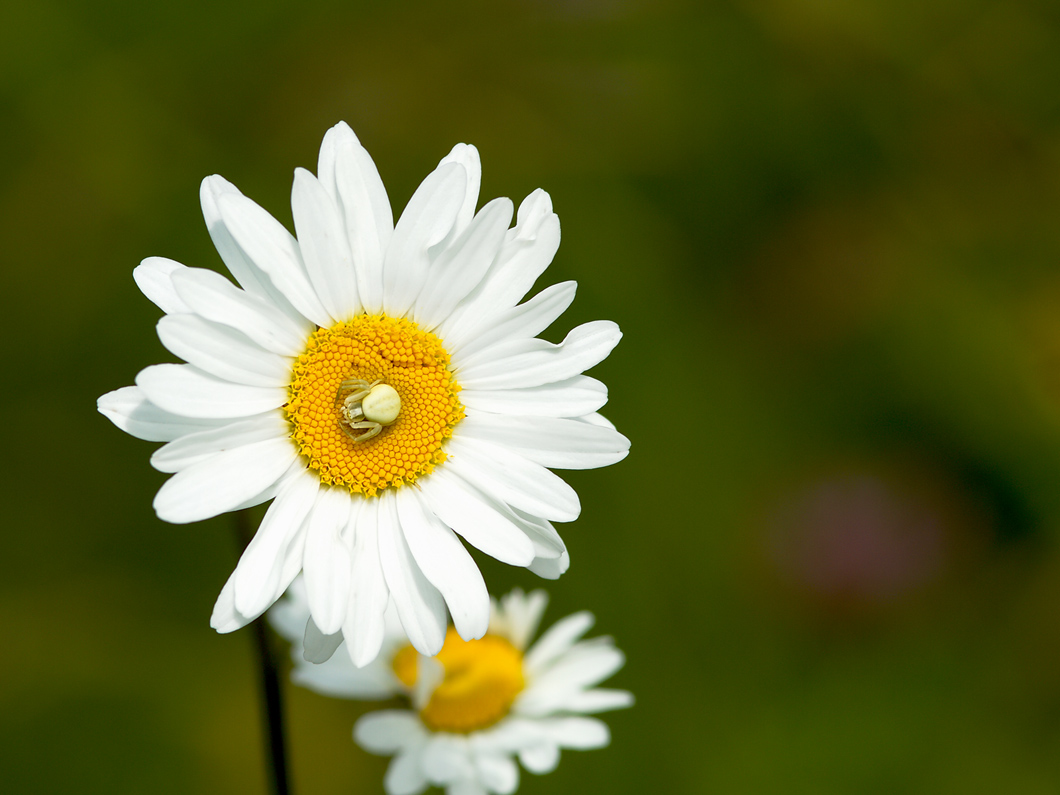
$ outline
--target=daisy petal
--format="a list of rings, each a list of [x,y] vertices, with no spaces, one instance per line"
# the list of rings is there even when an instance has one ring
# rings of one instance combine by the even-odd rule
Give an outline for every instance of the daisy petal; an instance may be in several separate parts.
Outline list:
[[[515,791],[518,786],[519,778],[518,769],[514,761],[506,755],[487,753],[474,754],[474,761],[481,781],[487,790],[498,795],[509,795]]]
[[[625,458],[629,449],[629,440],[617,431],[574,419],[508,416],[475,413],[467,416],[460,426],[461,436],[506,446],[528,459],[546,467],[564,469],[588,469],[610,465]]]
[[[374,163],[351,129],[343,122],[328,130],[321,148],[318,172],[320,181],[342,209],[361,302],[368,313],[382,312],[383,283],[382,279],[384,255],[394,230],[393,217],[387,193]]]
[[[199,268],[188,268],[173,274],[172,281],[178,295],[194,313],[208,320],[238,329],[265,349],[284,356],[296,356],[304,350],[306,338],[314,326],[300,316],[298,323],[266,300],[240,289],[219,273]]]
[[[446,787],[446,795],[489,795],[488,791],[480,782],[477,778],[462,779]]]
[[[327,662],[332,656],[343,640],[342,633],[337,631],[331,634],[322,632],[311,616],[306,624],[303,641],[303,657],[306,661],[317,665]]]
[[[418,751],[411,751],[395,756],[390,763],[384,778],[384,789],[388,795],[415,795],[425,789],[428,783],[421,767],[420,755]]]
[[[548,594],[544,591],[539,589],[525,595],[520,589],[515,589],[502,600],[503,607],[508,618],[509,632],[509,640],[519,649],[523,651],[535,633],[548,603]]]
[[[230,327],[211,322],[193,314],[176,314],[163,316],[157,323],[158,336],[164,346],[174,354],[207,373],[233,383],[264,387],[285,386],[290,379],[291,360],[262,348],[240,331]]]
[[[568,334],[562,343],[555,345],[536,338],[528,341],[518,340],[496,346],[484,352],[469,364],[462,364],[459,371],[460,382],[467,389],[508,389],[538,386],[570,378],[583,372],[606,358],[622,337],[617,325],[610,321],[594,321],[577,327]]]
[[[272,283],[303,316],[320,326],[331,326],[334,320],[321,303],[311,283],[302,260],[297,242],[284,227],[267,212],[245,196],[228,193],[219,197],[218,206],[222,219],[238,245],[250,260],[267,275]]]
[[[416,321],[429,331],[447,318],[459,302],[477,286],[496,256],[512,217],[513,209],[510,199],[502,198],[488,203],[474,218],[464,233],[442,252],[429,268],[423,289],[415,301],[414,314]]]
[[[467,339],[445,337],[450,352],[464,360],[491,346],[509,339],[535,337],[551,325],[572,304],[576,291],[576,282],[568,281],[547,287],[528,301],[507,311],[495,319],[488,328]]]
[[[267,440],[285,438],[289,432],[287,422],[279,411],[273,411],[261,415],[188,434],[159,448],[151,457],[151,463],[158,471],[174,473],[205,460],[224,451]]]
[[[552,662],[565,653],[591,628],[594,622],[594,616],[585,610],[568,616],[550,627],[530,649],[524,659],[524,668],[532,674],[542,670]]]
[[[569,555],[565,550],[558,558],[542,557],[538,556],[527,566],[528,570],[540,577],[551,580],[557,579],[569,569]]]
[[[173,260],[161,257],[148,257],[142,261],[140,265],[133,270],[133,278],[143,294],[166,313],[189,313],[189,308],[179,296],[173,286],[172,277],[174,273],[188,269],[183,265]]]
[[[607,387],[596,379],[582,375],[554,383],[521,389],[482,390],[465,388],[460,395],[460,400],[465,406],[478,412],[555,417],[578,417],[595,411],[606,403],[608,396]]]
[[[577,693],[570,696],[565,705],[566,709],[572,712],[593,713],[631,707],[635,701],[631,692],[621,690],[598,688]]]
[[[430,262],[430,248],[441,241],[450,233],[465,194],[467,175],[463,166],[457,163],[449,163],[440,166],[426,178],[413,195],[396,225],[393,237],[386,253],[383,272],[384,310],[391,316],[402,316],[410,309],[425,283]]]
[[[621,668],[625,662],[625,656],[619,649],[615,648],[607,638],[596,638],[589,641],[584,641],[577,645],[561,658],[554,661],[547,670],[540,669],[534,684],[543,688],[556,687],[566,690],[577,690],[592,687],[608,678]]]
[[[379,500],[358,500],[351,510],[350,524],[354,530],[354,543],[349,601],[343,632],[351,659],[355,666],[363,667],[376,658],[382,644],[384,633],[384,619],[389,593],[381,565],[378,548],[379,519]]]
[[[454,438],[451,442],[447,466],[467,480],[502,501],[531,514],[554,521],[573,522],[580,513],[580,502],[576,492],[566,482],[546,468],[512,452],[503,446],[468,438]]]
[[[444,642],[446,630],[446,613],[444,601],[438,589],[427,580],[409,550],[397,512],[395,499],[387,492],[379,497],[380,513],[389,527],[379,533],[379,556],[386,582],[397,608],[401,623],[411,643],[422,655],[433,656],[440,651]]]
[[[452,473],[449,468],[435,470],[430,479],[424,479],[421,484],[421,491],[434,513],[473,546],[503,562],[519,566],[526,566],[534,559],[533,546],[524,533],[506,517],[487,505],[475,489]]]
[[[541,725],[549,738],[555,742],[562,748],[585,750],[593,749],[607,746],[610,741],[610,734],[606,724],[595,718],[573,716],[540,721]]]
[[[356,723],[354,729],[354,738],[360,746],[371,753],[382,755],[398,752],[421,743],[426,737],[426,732],[415,713],[399,710],[381,710],[364,715]]]
[[[293,321],[300,324],[305,320],[263,271],[251,261],[237,243],[222,217],[219,207],[220,197],[231,194],[239,197],[243,195],[236,187],[219,175],[214,175],[204,179],[200,188],[200,198],[204,219],[214,245],[226,266],[241,286],[249,293],[265,300]]]
[[[559,745],[552,743],[541,743],[519,751],[519,762],[529,771],[538,775],[549,773],[557,768],[560,757]]]
[[[517,226],[508,232],[506,244],[478,288],[464,301],[442,327],[442,336],[469,340],[491,325],[496,315],[516,305],[529,290],[551,262],[559,246],[560,228],[558,217],[552,211],[551,200],[546,192],[537,190],[525,199],[519,207]]]
[[[279,568],[280,577],[275,585],[273,597],[260,611],[246,615],[237,610],[235,604],[235,571],[229,578],[216,601],[209,625],[219,633],[226,634],[241,628],[252,622],[265,612],[266,607],[284,592],[300,572],[301,568],[303,533],[298,533],[282,553],[283,561]]]
[[[147,367],[136,376],[136,383],[151,402],[162,409],[184,417],[210,419],[245,417],[265,412],[283,405],[288,399],[287,389],[282,387],[264,387],[235,384],[212,376],[190,365],[176,364],[161,364]]]
[[[467,179],[463,201],[456,215],[453,230],[454,236],[462,234],[472,221],[478,201],[481,179],[481,164],[479,152],[475,146],[461,143],[453,147],[449,154],[439,162],[439,166],[443,166],[449,163],[457,163],[464,167]]]
[[[183,470],[166,481],[155,497],[154,507],[159,517],[166,521],[180,524],[203,520],[231,510],[265,489],[283,475],[298,454],[288,439],[273,439],[240,447],[222,452]]]
[[[355,314],[360,305],[357,292],[356,278],[347,240],[344,222],[333,199],[310,172],[300,168],[296,169],[292,192],[292,207],[299,248],[312,285],[323,306],[332,317],[339,320],[348,320]]]
[[[150,402],[138,386],[121,387],[102,396],[97,401],[97,410],[120,429],[139,439],[155,442],[168,442],[189,434],[216,427],[220,420],[187,418],[164,411]]]
[[[339,634],[348,607],[351,571],[350,552],[339,534],[347,525],[350,512],[350,498],[347,491],[333,488],[321,488],[308,520],[305,556],[303,564],[308,604],[313,621],[324,635]]]
[[[320,487],[317,478],[304,474],[293,478],[280,489],[261,522],[258,529],[242,555],[236,569],[235,591],[236,607],[241,613],[248,614],[259,612],[267,608],[278,595],[275,591],[279,573],[278,560],[301,528],[313,505]]]
[[[409,490],[400,490],[395,496],[400,524],[413,557],[425,576],[443,595],[457,631],[464,640],[480,639],[486,632],[489,622],[489,595],[479,569],[452,530],[422,505],[417,493]]]

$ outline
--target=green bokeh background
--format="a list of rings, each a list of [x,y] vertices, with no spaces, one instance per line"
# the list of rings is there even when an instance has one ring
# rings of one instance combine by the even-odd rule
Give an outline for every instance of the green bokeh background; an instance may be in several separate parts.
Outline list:
[[[279,2],[40,2],[0,9],[0,223],[7,458],[3,482],[4,575],[0,583],[0,790],[13,793],[261,793],[265,789],[250,633],[219,637],[207,626],[210,608],[238,553],[226,517],[182,528],[157,521],[149,504],[164,477],[147,465],[151,446],[120,433],[94,411],[94,399],[168,356],[152,333],[159,311],[137,292],[129,272],[149,254],[220,269],[197,207],[199,180],[220,172],[288,225],[292,168],[313,167],[324,130],[345,118],[374,156],[397,210],[454,142],[476,143],[484,160],[483,199],[547,188],[563,223],[563,245],[543,283],[578,279],[579,299],[549,334],[556,340],[576,323],[611,317],[625,329],[623,344],[594,373],[612,388],[606,413],[634,442],[630,458],[611,469],[568,474],[583,499],[583,518],[564,529],[573,568],[554,585],[547,621],[587,607],[630,658],[611,684],[636,691],[636,708],[610,716],[611,748],[567,755],[549,777],[523,776],[522,793],[1055,793],[1060,791],[1060,86],[1060,5],[1046,0],[731,0],[717,3],[623,0],[427,3]],[[289,688],[294,779],[299,795],[380,791],[385,760],[362,753],[348,736],[361,707]],[[493,592],[539,584],[529,573],[483,562]]]

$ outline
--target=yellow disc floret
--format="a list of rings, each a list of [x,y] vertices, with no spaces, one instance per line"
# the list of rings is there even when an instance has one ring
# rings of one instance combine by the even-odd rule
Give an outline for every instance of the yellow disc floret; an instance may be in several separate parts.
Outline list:
[[[420,716],[426,726],[434,731],[458,733],[467,733],[487,728],[507,715],[513,702],[525,685],[521,654],[506,638],[488,634],[479,640],[463,641],[454,629],[449,628],[442,651],[434,658],[444,667],[444,677],[420,712]],[[400,681],[410,688],[415,684],[418,670],[418,651],[407,645],[393,658],[393,669]]]
[[[437,337],[408,320],[361,314],[352,320],[316,330],[293,366],[289,402],[283,407],[292,427],[291,437],[322,482],[370,496],[383,489],[412,482],[446,459],[442,444],[465,414],[457,396],[459,388],[448,369],[450,358]],[[351,380],[384,385],[388,388],[372,390],[380,398],[390,398],[383,407],[367,406],[366,422],[350,424],[343,400],[349,393]],[[365,425],[379,425],[379,418],[389,420],[383,428],[373,428],[362,441],[358,436]]]

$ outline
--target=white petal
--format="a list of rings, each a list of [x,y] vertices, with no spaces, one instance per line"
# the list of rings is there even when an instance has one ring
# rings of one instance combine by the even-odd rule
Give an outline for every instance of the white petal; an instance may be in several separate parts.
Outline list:
[[[515,452],[545,467],[565,469],[586,469],[607,466],[628,456],[629,440],[614,430],[573,419],[493,415],[470,412],[460,426],[460,435],[510,447]]]
[[[272,283],[303,316],[320,326],[331,326],[334,320],[322,305],[310,281],[301,257],[297,242],[284,227],[263,209],[245,196],[228,193],[219,197],[218,206],[222,219],[238,245],[253,263],[267,274]]]
[[[474,761],[481,781],[488,791],[501,795],[509,795],[515,791],[519,781],[518,768],[512,759],[506,755],[481,753],[474,755]]]
[[[568,712],[593,713],[631,707],[634,702],[634,697],[630,692],[621,690],[599,688],[580,692],[572,695],[566,702],[564,707]]]
[[[538,516],[529,514],[517,508],[512,508],[516,523],[533,542],[536,557],[554,559],[565,554],[567,550],[563,540],[550,522]]]
[[[541,557],[537,557],[527,566],[528,570],[540,577],[547,579],[553,580],[557,579],[569,569],[569,554],[565,551],[557,558]]]
[[[513,208],[510,199],[502,198],[490,202],[479,212],[463,234],[439,254],[428,270],[425,284],[414,305],[414,319],[427,330],[431,330],[449,316],[460,301],[468,295],[480,282],[499,251],[512,216]]]
[[[554,521],[572,522],[580,515],[580,503],[576,492],[562,479],[541,465],[534,463],[502,446],[469,438],[453,438],[450,444],[447,466],[466,480],[496,498],[526,512]]]
[[[374,163],[353,132],[343,121],[326,133],[321,149],[318,170],[319,180],[335,200],[342,211],[357,279],[358,294],[365,310],[370,313],[380,313],[383,307],[383,260],[394,229],[392,212],[385,188]]]
[[[402,624],[411,644],[424,655],[433,656],[441,650],[446,635],[446,614],[444,602],[438,589],[428,581],[413,558],[403,534],[393,495],[387,492],[378,497],[380,505],[379,555],[388,588],[397,608]]]
[[[454,146],[448,155],[440,161],[439,167],[449,163],[458,163],[464,167],[467,177],[467,182],[463,200],[456,217],[453,230],[455,235],[460,235],[468,226],[474,217],[479,195],[481,179],[481,162],[478,150],[472,145],[460,143]]]
[[[291,379],[291,360],[262,348],[239,330],[212,322],[193,314],[176,314],[163,316],[157,323],[158,337],[168,350],[200,369],[221,379],[235,383],[264,387],[285,387]]]
[[[147,367],[136,376],[136,383],[151,402],[164,410],[186,417],[208,419],[246,417],[275,409],[287,402],[287,389],[283,387],[263,387],[235,384],[212,376],[190,365],[162,364]]]
[[[352,662],[359,667],[367,665],[378,655],[384,636],[384,619],[389,593],[381,566],[378,548],[379,520],[379,499],[362,499],[354,501],[351,511],[350,523],[354,528],[354,542],[349,603],[343,629]]]
[[[180,263],[163,257],[147,257],[133,272],[134,280],[143,294],[166,313],[176,313],[189,312],[189,308],[179,296],[173,286],[172,277],[175,272],[188,269]]]
[[[384,789],[388,795],[415,795],[425,789],[428,784],[421,767],[420,755],[418,751],[410,751],[394,757],[390,763],[384,778]]]
[[[551,201],[547,193],[538,189],[524,200],[518,211],[518,222],[515,228],[509,231],[506,244],[481,284],[458,308],[441,328],[441,338],[470,339],[492,325],[496,315],[516,305],[550,263],[558,248],[560,239],[560,227],[558,217],[552,212]]]
[[[272,599],[259,611],[246,615],[237,610],[235,604],[235,582],[236,574],[234,571],[223,588],[215,604],[210,624],[218,632],[224,634],[234,631],[250,623],[259,617],[271,603]],[[300,541],[304,538],[304,533],[296,536],[283,553],[283,561],[279,568],[280,576],[275,586],[273,600],[279,597],[293,581],[301,569],[302,550]]]
[[[562,748],[585,750],[603,747],[609,744],[610,734],[606,724],[595,718],[573,716],[540,721],[540,724],[550,738]]]
[[[430,260],[429,250],[447,236],[451,230],[465,194],[467,174],[463,166],[457,163],[449,163],[439,167],[424,180],[412,197],[397,223],[385,259],[383,276],[384,296],[384,309],[389,316],[402,316],[409,310],[425,283]]]
[[[279,479],[298,455],[289,439],[273,439],[224,451],[183,470],[169,479],[158,492],[153,503],[157,514],[163,520],[179,524],[199,521],[232,510]]]
[[[614,647],[608,638],[596,638],[578,644],[546,669],[538,673],[535,680],[535,691],[539,685],[543,689],[552,687],[570,691],[593,687],[611,676],[625,664],[625,655],[618,649]]]
[[[568,616],[555,624],[547,630],[528,652],[524,659],[524,667],[528,673],[535,674],[543,669],[560,656],[568,651],[594,624],[594,616],[585,610]]]
[[[396,493],[395,498],[401,527],[412,554],[423,573],[444,597],[456,628],[464,640],[478,639],[484,635],[489,625],[489,595],[478,567],[453,532],[422,504],[417,492],[405,489]]]
[[[323,633],[310,616],[306,623],[303,641],[303,656],[304,660],[317,666],[330,660],[335,651],[343,640],[342,633],[337,631],[331,634]]]
[[[290,677],[293,683],[331,697],[361,700],[382,700],[402,694],[403,688],[387,664],[370,665],[360,669],[354,667],[346,650],[342,649],[322,663],[296,665]]]
[[[280,490],[270,506],[253,538],[244,551],[236,568],[236,607],[241,613],[248,614],[264,610],[279,596],[276,589],[284,553],[302,526],[313,505],[320,486],[315,476],[306,473],[289,480]]]
[[[425,739],[426,731],[416,715],[408,711],[392,710],[382,710],[363,715],[356,723],[354,729],[354,738],[362,748],[374,754],[389,755],[418,744]]]
[[[117,389],[98,398],[96,409],[120,429],[139,439],[156,442],[168,442],[186,435],[215,427],[224,420],[187,418],[167,412],[151,403],[139,387],[131,386]]]
[[[540,743],[519,751],[519,762],[529,771],[538,775],[552,772],[557,767],[560,757],[559,747],[552,743]]]
[[[265,349],[284,356],[296,356],[304,351],[306,339],[315,326],[300,316],[297,322],[265,299],[238,288],[221,274],[201,268],[188,268],[174,274],[172,278],[174,287],[180,297],[194,313],[208,320],[238,329]]]
[[[421,491],[434,513],[473,546],[503,562],[524,567],[531,562],[534,556],[532,543],[522,531],[506,517],[488,505],[481,493],[445,468],[439,468],[430,477],[420,480]]]
[[[446,795],[488,795],[488,792],[477,778],[467,778],[455,782],[447,786],[446,791]]]
[[[495,322],[470,338],[446,337],[447,349],[456,360],[463,361],[492,346],[510,339],[535,337],[551,325],[570,305],[576,294],[576,281],[567,281],[547,287],[528,301],[497,316]]]
[[[232,184],[217,174],[203,179],[200,190],[200,198],[204,219],[214,245],[226,266],[238,282],[246,291],[267,301],[294,322],[300,325],[306,320],[292,305],[266,274],[253,263],[239,246],[221,215],[219,204],[220,197],[229,194],[242,197],[241,192]]]
[[[355,274],[346,235],[345,224],[333,199],[312,174],[304,169],[296,169],[292,193],[292,207],[299,248],[312,285],[323,306],[334,319],[350,320],[360,307]]]
[[[343,489],[322,487],[308,520],[304,568],[307,598],[313,620],[324,634],[339,633],[348,606],[351,570],[350,553],[340,534],[347,524],[350,512],[350,494]]]
[[[531,387],[563,380],[579,374],[603,360],[617,344],[622,335],[617,325],[610,321],[594,321],[574,328],[559,345],[536,339],[531,341],[515,340],[495,346],[473,358],[470,363],[462,363],[457,373],[462,387],[470,389],[507,389]]]
[[[233,421],[221,427],[214,427],[185,435],[159,448],[151,457],[151,465],[163,472],[178,472],[224,451],[267,440],[285,438],[289,433],[289,427],[281,412],[274,411],[243,420]]]
[[[524,596],[521,589],[515,589],[501,600],[508,619],[508,638],[517,649],[524,650],[535,633],[548,603],[548,595],[545,591],[538,589]]]
[[[481,412],[536,416],[563,417],[579,417],[596,411],[607,402],[608,389],[601,381],[584,375],[579,375],[556,383],[523,389],[491,390],[462,389],[459,400],[468,408]]]
[[[466,737],[452,734],[436,733],[430,737],[424,749],[422,760],[423,769],[429,781],[433,784],[441,786],[465,779],[475,777],[476,773],[471,760],[469,744]]]

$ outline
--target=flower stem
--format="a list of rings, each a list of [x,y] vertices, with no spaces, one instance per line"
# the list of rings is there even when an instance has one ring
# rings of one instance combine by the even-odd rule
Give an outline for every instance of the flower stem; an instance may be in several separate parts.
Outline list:
[[[290,795],[284,723],[284,710],[278,666],[272,636],[265,617],[261,616],[253,622],[252,626],[260,664],[261,693],[264,703],[267,730],[265,755],[271,795]],[[249,543],[253,535],[252,523],[249,511],[245,509],[234,513],[237,536],[242,550]]]

